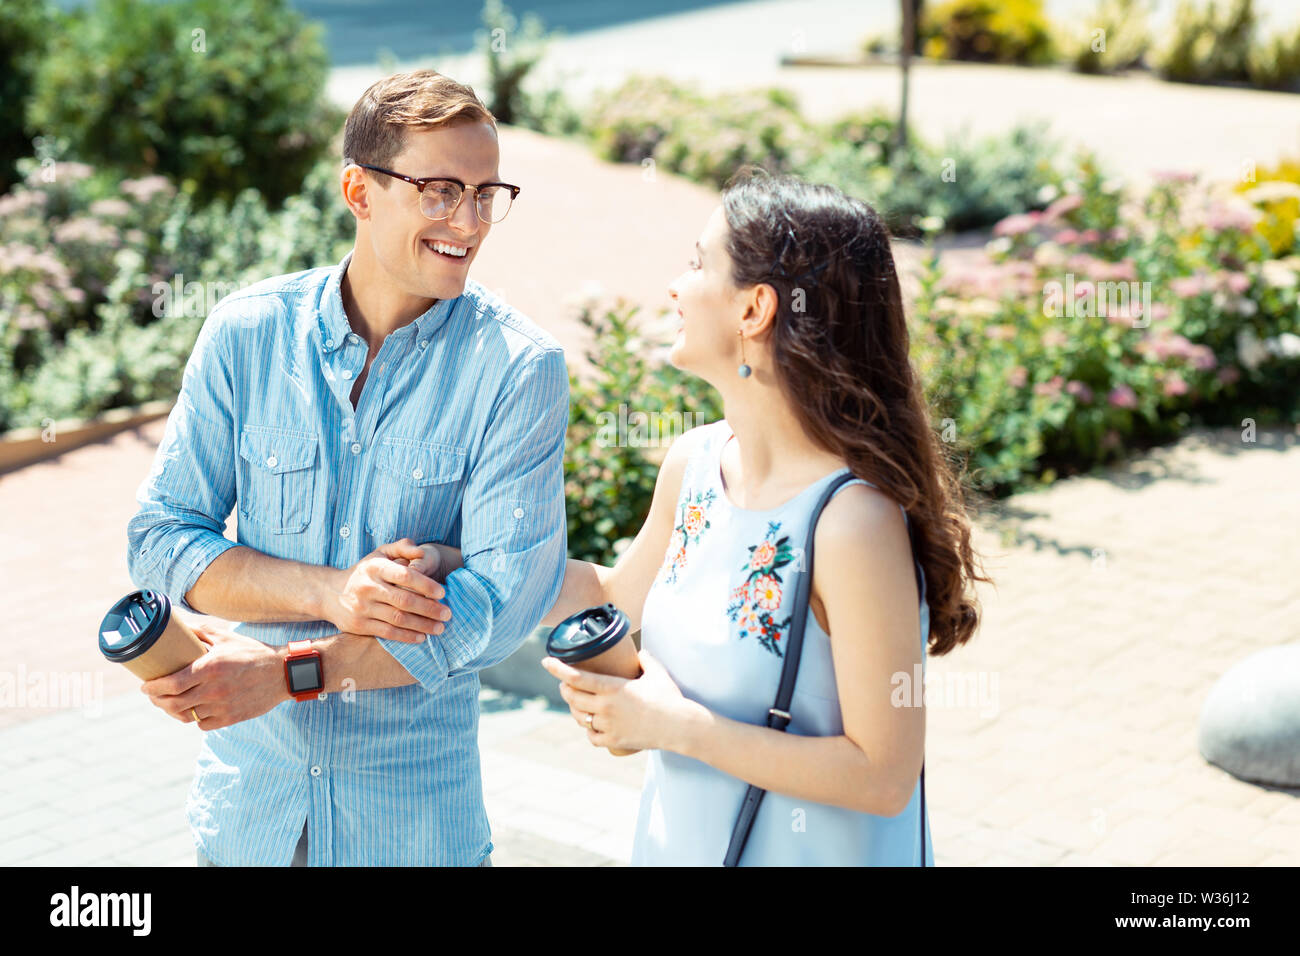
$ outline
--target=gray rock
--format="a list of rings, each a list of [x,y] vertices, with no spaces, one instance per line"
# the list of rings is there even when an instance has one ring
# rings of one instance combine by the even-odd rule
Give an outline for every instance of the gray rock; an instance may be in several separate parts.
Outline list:
[[[1244,780],[1282,786],[1300,786],[1300,645],[1285,645],[1259,651],[1233,666],[1217,681],[1204,702],[1200,715],[1198,750],[1207,761]]]

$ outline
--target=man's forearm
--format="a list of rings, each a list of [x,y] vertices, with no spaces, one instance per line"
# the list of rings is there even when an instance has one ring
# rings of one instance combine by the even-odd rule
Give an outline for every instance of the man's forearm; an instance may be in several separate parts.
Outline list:
[[[273,557],[243,545],[227,550],[216,558],[200,576],[186,596],[187,602],[199,612],[234,621],[251,622],[309,621],[321,619],[322,595],[331,587],[338,587],[336,576],[348,573],[344,570]]]
[[[339,693],[350,690],[367,690],[403,686],[417,683],[416,679],[372,637],[347,633],[340,633],[312,641],[312,647],[321,653],[326,693]]]

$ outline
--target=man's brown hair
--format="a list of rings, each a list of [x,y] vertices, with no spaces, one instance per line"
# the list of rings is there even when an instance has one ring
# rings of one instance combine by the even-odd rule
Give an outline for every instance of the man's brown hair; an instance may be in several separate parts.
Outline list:
[[[405,146],[406,129],[426,130],[460,123],[487,122],[497,129],[495,118],[471,87],[428,68],[392,75],[375,83],[363,93],[348,115],[344,129],[343,152],[344,163],[360,163],[388,167]],[[382,188],[388,189],[389,177],[381,176],[377,179]]]

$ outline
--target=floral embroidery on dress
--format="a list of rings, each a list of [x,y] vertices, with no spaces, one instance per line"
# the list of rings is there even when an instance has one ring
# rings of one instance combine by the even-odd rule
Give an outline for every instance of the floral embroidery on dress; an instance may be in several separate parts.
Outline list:
[[[707,514],[716,497],[715,489],[709,488],[704,493],[697,492],[687,497],[686,501],[681,504],[678,522],[671,536],[663,568],[660,571],[665,574],[665,582],[671,584],[676,582],[678,574],[685,566],[687,545],[697,542],[704,531],[711,526]]]
[[[778,625],[771,614],[781,606],[783,580],[778,570],[791,563],[795,556],[789,545],[789,535],[776,538],[782,523],[770,520],[764,540],[749,547],[750,556],[740,569],[747,574],[741,584],[732,590],[731,599],[727,612],[730,619],[740,624],[740,637],[753,636],[768,650],[779,657],[783,655],[778,645],[782,631],[788,627],[791,619],[789,615]]]

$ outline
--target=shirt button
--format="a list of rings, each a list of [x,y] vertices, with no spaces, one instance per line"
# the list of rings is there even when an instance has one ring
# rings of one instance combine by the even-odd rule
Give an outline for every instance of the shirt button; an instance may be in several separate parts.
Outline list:
[[[353,454],[358,454],[361,450],[361,445],[358,443],[353,443],[351,446],[351,450]]]
[[[513,513],[513,515],[516,519],[520,519],[524,516],[524,512],[522,508],[516,508]]]
[[[317,777],[321,776],[322,771],[319,766],[313,766],[309,769],[312,776]]]
[[[334,344],[333,339],[327,339],[325,344],[327,348],[332,348]]]
[[[350,535],[350,531],[349,526],[345,525],[340,528],[340,536],[347,539]]]
[[[342,373],[342,377],[346,380],[350,379],[352,376],[352,371],[345,369]]]
[[[267,466],[273,468],[277,465],[278,459],[274,456],[270,456],[266,461]]]
[[[359,337],[354,333],[348,335],[348,340],[353,344],[357,344],[359,341]]]
[[[421,349],[425,349],[428,343],[427,340],[420,340],[418,347]]]
[[[415,468],[412,473],[412,477],[417,480],[420,480],[423,476],[423,471],[419,468]]]

